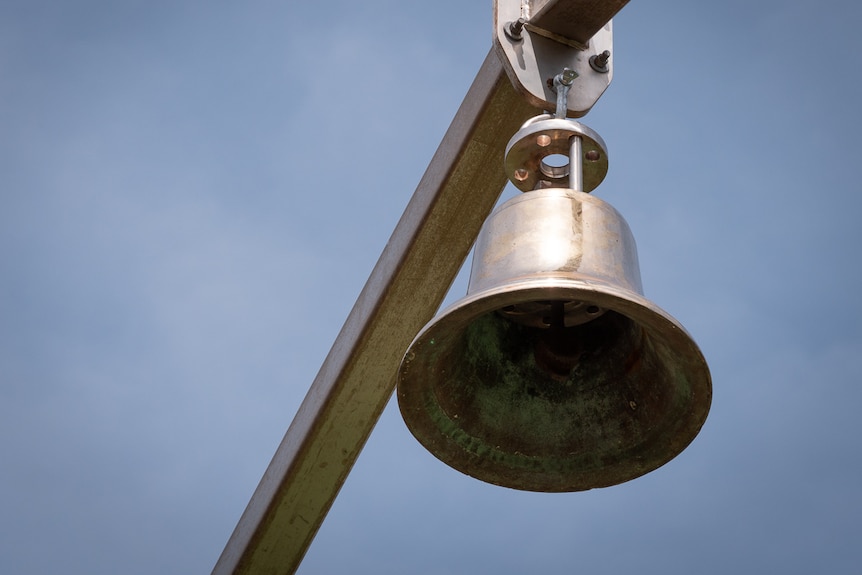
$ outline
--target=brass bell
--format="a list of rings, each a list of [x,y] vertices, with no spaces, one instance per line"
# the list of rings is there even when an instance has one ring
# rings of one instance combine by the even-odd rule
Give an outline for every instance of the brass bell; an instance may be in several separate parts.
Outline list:
[[[502,204],[490,215],[477,239],[467,295],[439,315],[419,333],[407,351],[398,374],[397,397],[404,420],[415,437],[438,458],[454,468],[483,481],[523,490],[553,492],[577,491],[623,483],[654,470],[679,454],[699,433],[711,404],[711,380],[706,362],[694,341],[675,319],[643,296],[635,244],[627,223],[611,205],[576,188],[587,181],[590,189],[600,182],[607,167],[604,143],[590,130],[574,121],[541,117],[526,124],[507,147],[506,169],[514,184],[528,181],[531,190]],[[572,149],[570,170],[579,171],[599,155],[597,173],[571,177],[572,186],[543,188],[568,175],[563,168],[546,169],[543,158],[564,143]],[[525,147],[524,141],[546,144]]]

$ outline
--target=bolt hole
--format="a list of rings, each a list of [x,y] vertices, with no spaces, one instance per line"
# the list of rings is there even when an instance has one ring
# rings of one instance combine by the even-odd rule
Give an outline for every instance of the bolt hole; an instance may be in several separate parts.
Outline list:
[[[585,153],[585,159],[591,162],[595,162],[599,160],[601,156],[601,154],[596,150],[591,150]]]
[[[546,147],[550,145],[551,141],[551,137],[545,134],[540,134],[542,135],[537,136],[536,142],[538,146],[542,147]]]
[[[591,315],[594,315],[600,312],[601,310],[598,306],[592,305],[591,305],[587,307],[586,312]]]
[[[540,166],[540,171],[546,176],[552,178],[561,178],[566,177],[569,173],[569,159],[566,155],[560,154],[551,154],[542,159]]]
[[[529,176],[529,171],[523,168],[519,168],[514,171],[513,177],[518,181],[525,181]]]

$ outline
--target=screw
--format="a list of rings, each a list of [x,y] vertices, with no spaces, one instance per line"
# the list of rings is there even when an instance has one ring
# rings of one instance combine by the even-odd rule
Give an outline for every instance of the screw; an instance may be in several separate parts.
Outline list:
[[[592,56],[589,60],[590,66],[596,71],[600,73],[608,73],[609,69],[608,65],[611,54],[609,50],[606,50],[600,54]]]
[[[519,18],[518,20],[513,22],[509,22],[504,28],[505,33],[508,38],[513,41],[520,41],[523,39],[522,34],[524,27],[527,22],[527,20],[523,18]]]

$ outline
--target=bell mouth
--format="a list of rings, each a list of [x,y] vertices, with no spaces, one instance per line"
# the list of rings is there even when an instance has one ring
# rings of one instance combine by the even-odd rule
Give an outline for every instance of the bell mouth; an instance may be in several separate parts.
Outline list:
[[[706,362],[693,340],[671,316],[638,294],[612,285],[568,279],[515,283],[471,295],[456,303],[420,332],[408,350],[398,375],[398,403],[409,430],[431,453],[455,469],[486,482],[517,489],[548,492],[579,491],[622,483],[652,471],[675,457],[694,439],[705,421],[711,401],[711,382]],[[556,308],[557,319],[550,312],[548,325],[512,320],[512,307],[526,309]],[[595,318],[568,324],[564,321],[567,301],[602,310]]]

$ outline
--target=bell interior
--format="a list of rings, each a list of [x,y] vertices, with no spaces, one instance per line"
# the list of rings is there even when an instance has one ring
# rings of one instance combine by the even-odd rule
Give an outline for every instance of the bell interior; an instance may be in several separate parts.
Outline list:
[[[436,456],[457,469],[490,483],[532,491],[576,491],[620,483],[647,473],[673,458],[693,439],[705,419],[710,397],[695,397],[694,389],[703,385],[697,368],[692,369],[677,341],[670,343],[658,329],[646,327],[617,311],[603,309],[596,319],[570,326],[561,321],[546,320],[540,328],[533,322],[515,321],[502,310],[484,313],[455,329],[439,329],[416,342],[399,387],[399,400],[406,422],[414,434]],[[407,389],[412,370],[424,379],[417,389]],[[567,302],[557,302],[559,310]]]

